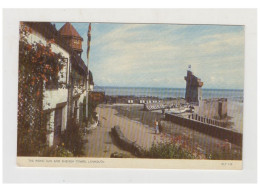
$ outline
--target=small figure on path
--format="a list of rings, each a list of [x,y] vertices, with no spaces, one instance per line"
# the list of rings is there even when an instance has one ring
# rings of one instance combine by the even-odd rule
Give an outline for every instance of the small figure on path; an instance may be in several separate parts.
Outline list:
[[[161,119],[158,121],[159,133],[162,133],[163,130],[161,122]]]
[[[164,119],[165,117],[165,109],[163,108],[162,111],[162,115]]]
[[[97,125],[100,125],[99,114],[97,112],[96,115]]]
[[[159,124],[157,120],[155,120],[155,134],[159,134]]]

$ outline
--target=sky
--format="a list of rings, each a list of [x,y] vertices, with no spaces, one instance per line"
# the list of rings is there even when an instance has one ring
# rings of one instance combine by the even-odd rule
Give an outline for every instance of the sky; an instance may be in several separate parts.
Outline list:
[[[92,23],[91,38],[90,60],[89,67],[93,74],[95,85],[102,86],[135,87],[154,87],[177,88],[185,88],[186,84],[184,78],[187,72],[188,66],[191,65],[192,72],[204,82],[203,88],[222,89],[243,89],[244,73],[244,26],[212,25],[187,25],[165,24],[127,24],[105,23]],[[82,59],[86,62],[87,39],[88,23],[71,23],[83,38],[83,50]],[[65,23],[55,23],[58,31]]]

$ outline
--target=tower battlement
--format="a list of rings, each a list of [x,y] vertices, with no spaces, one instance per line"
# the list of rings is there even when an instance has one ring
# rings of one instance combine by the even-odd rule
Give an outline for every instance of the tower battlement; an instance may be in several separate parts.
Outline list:
[[[198,103],[202,100],[202,93],[201,88],[203,85],[203,83],[200,78],[196,77],[189,69],[187,72],[187,76],[184,77],[184,78],[186,81],[186,88],[185,99],[187,102],[191,102]]]

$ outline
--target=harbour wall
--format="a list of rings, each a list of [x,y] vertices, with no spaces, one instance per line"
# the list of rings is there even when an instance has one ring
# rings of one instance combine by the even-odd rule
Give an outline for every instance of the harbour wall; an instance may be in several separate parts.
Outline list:
[[[237,145],[242,147],[242,134],[231,130],[226,128],[204,122],[198,121],[199,120],[190,119],[180,116],[172,114],[166,113],[165,114],[165,119],[177,124],[187,127],[192,129],[206,134],[223,140],[227,139],[230,142]]]

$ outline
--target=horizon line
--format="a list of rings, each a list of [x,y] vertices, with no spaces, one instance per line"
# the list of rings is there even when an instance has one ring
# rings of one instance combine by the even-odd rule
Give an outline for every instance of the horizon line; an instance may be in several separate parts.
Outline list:
[[[104,87],[119,88],[157,88],[172,89],[185,89],[187,88],[171,87],[154,87],[146,86],[148,87],[144,86],[120,86],[104,85],[94,85],[94,87]],[[201,88],[204,89],[210,89],[225,90],[244,90],[244,88]]]

